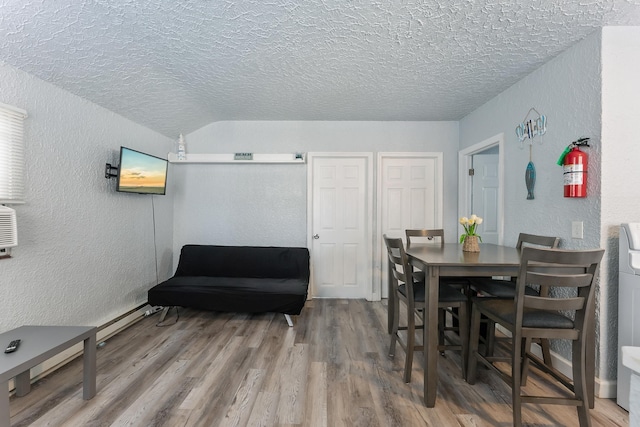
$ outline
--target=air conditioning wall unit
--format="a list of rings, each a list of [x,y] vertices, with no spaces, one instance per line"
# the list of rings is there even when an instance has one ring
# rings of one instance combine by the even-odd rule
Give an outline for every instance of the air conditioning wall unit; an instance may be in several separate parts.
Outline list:
[[[5,206],[0,206],[0,249],[14,247],[18,245],[17,234],[17,229],[16,214],[14,210]]]

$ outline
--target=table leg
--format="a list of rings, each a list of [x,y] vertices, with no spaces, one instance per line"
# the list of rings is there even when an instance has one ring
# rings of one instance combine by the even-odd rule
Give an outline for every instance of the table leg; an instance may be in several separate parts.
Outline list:
[[[83,400],[89,400],[95,396],[96,392],[96,336],[95,331],[90,337],[84,340],[83,367]]]
[[[27,370],[19,374],[15,377],[15,390],[16,390],[15,394],[18,398],[24,396],[30,392],[30,369]]]
[[[393,275],[392,268],[396,268],[390,261],[388,264],[387,284],[388,290],[388,333],[391,334],[393,329],[393,323],[395,312],[395,308],[396,304],[395,300],[396,296],[395,289],[393,289]]]
[[[4,395],[0,397],[0,427],[10,427],[10,422],[9,399],[9,394],[8,383],[4,382],[0,389]]]
[[[428,267],[425,272],[425,305],[423,337],[425,361],[424,378],[424,399],[427,407],[434,407],[436,399],[438,371],[437,373],[438,350],[438,329],[439,267]]]

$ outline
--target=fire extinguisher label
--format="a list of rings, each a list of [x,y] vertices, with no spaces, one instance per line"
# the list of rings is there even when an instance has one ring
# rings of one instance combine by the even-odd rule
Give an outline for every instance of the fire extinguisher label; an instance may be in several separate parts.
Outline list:
[[[563,166],[564,185],[583,185],[583,164],[568,164]]]

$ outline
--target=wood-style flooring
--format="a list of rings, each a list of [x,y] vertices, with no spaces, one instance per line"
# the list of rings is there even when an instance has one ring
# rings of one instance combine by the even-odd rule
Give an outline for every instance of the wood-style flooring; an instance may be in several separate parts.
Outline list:
[[[175,311],[171,311],[163,327],[156,327],[159,315],[145,318],[110,339],[98,349],[97,372],[97,395],[90,401],[82,400],[82,358],[77,359],[34,384],[28,396],[10,399],[11,426],[301,426],[511,426],[510,388],[487,369],[479,369],[477,384],[470,386],[461,377],[458,354],[448,353],[439,359],[439,383],[436,407],[429,409],[423,405],[423,356],[415,356],[411,384],[402,382],[403,352],[399,347],[393,360],[387,356],[389,340],[386,330],[386,302],[368,302],[360,300],[311,300],[290,329],[283,316],[274,314],[255,315],[220,313],[181,309],[179,320],[174,325]],[[525,405],[522,418],[527,426],[578,426],[576,413],[573,407]],[[597,399],[591,414],[593,426],[628,426],[628,413],[608,399]],[[526,389],[533,393],[546,388],[534,369]]]

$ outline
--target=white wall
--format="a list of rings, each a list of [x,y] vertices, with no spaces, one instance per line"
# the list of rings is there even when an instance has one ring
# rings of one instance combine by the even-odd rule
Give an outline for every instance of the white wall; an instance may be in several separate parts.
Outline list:
[[[190,243],[306,246],[307,239],[306,232],[306,165],[279,165],[173,164],[180,190],[175,194],[175,210],[174,247],[177,254],[182,245]],[[323,152],[440,151],[444,153],[445,185],[445,228],[455,230],[457,226],[457,157],[458,127],[456,122],[272,122],[249,121],[245,122],[215,122],[186,136],[187,153],[226,153],[243,152],[266,153]]]
[[[638,170],[640,159],[640,141],[637,123],[640,116],[640,80],[637,73],[640,68],[640,27],[605,27],[602,32],[602,78],[603,82],[602,99],[602,169],[601,246],[607,250],[608,263],[603,267],[602,276],[607,278],[605,285],[601,285],[600,311],[607,310],[610,314],[608,322],[601,325],[601,334],[608,333],[613,334],[607,342],[612,343],[610,351],[602,354],[601,363],[610,374],[616,371],[617,356],[613,349],[617,347],[618,269],[619,225],[624,222],[640,222],[640,174]]]
[[[117,164],[119,146],[123,145],[157,155],[165,155],[172,143],[168,138],[25,73],[0,63],[0,102],[26,109],[29,115],[25,122],[26,188],[26,204],[13,206],[17,212],[19,246],[12,250],[13,258],[0,260],[0,332],[23,324],[78,325],[100,325],[146,301],[146,290],[156,282],[151,196],[115,193],[115,182],[104,178],[105,162]],[[157,231],[160,279],[170,276],[172,263],[172,197],[170,188],[168,196],[154,196]]]
[[[601,186],[601,154],[604,144],[601,140],[601,55],[600,32],[596,32],[561,54],[460,121],[460,147],[464,148],[501,132],[505,132],[505,245],[515,245],[519,232],[557,236],[561,238],[560,246],[564,248],[581,249],[601,247]],[[583,136],[591,138],[592,146],[583,150],[589,154],[588,197],[583,199],[563,198],[562,168],[555,163],[565,147],[571,142]],[[526,200],[525,170],[529,159],[528,145],[522,148],[515,135],[515,127],[524,119],[531,106],[547,117],[547,133],[542,137],[543,144],[535,142],[533,149],[533,160],[537,174],[534,200]],[[598,310],[598,356],[600,361],[597,370],[600,378],[611,378],[610,365],[602,366],[602,361],[609,359],[608,353],[615,350],[612,340],[616,332],[605,326],[611,323],[611,312]],[[571,221],[584,221],[584,239],[571,239]],[[554,342],[554,350],[570,359],[571,350],[567,343]]]

